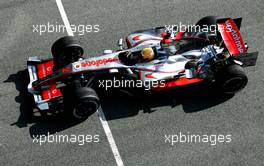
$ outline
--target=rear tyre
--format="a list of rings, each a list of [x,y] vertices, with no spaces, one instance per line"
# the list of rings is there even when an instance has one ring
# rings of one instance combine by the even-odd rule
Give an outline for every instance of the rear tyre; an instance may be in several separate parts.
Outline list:
[[[208,16],[204,17],[197,22],[196,25],[202,26],[201,27],[205,25],[208,26],[216,25],[217,21],[217,20],[216,16]]]
[[[51,51],[53,56],[54,62],[54,70],[60,69],[61,68],[69,64],[79,60],[81,58],[82,58],[84,51],[82,47],[80,45],[74,38],[73,36],[66,36],[57,40],[52,46]]]
[[[248,79],[245,73],[243,68],[239,65],[235,64],[228,66],[217,74],[216,80],[218,85],[220,88],[220,90],[226,94],[234,94],[239,91],[241,90],[247,85]]]
[[[86,87],[79,87],[74,91],[75,103],[72,112],[73,117],[77,119],[85,119],[87,118],[95,112],[96,112],[100,105],[99,99],[96,93],[93,89]]]
[[[208,32],[203,32],[203,31],[199,33],[198,37],[199,37],[211,40],[222,40],[217,36],[219,36],[218,34],[219,32],[217,30],[217,17],[215,16],[207,16],[203,18],[199,20],[199,21],[195,24],[199,26],[201,30],[204,28],[207,30],[208,27]],[[216,36],[214,35],[217,34]]]

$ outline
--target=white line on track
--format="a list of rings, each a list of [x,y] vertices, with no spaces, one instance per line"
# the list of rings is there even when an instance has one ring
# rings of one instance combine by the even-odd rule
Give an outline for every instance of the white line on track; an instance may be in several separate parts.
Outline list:
[[[74,36],[73,32],[72,30],[67,16],[62,3],[61,0],[56,0],[57,6],[61,15],[63,21],[66,28],[66,30],[69,36]]]
[[[117,164],[119,166],[124,166],[123,162],[119,153],[117,146],[115,142],[111,131],[104,114],[101,108],[97,110],[99,118],[101,122],[103,127],[109,143],[111,147],[113,153]]]
[[[119,166],[124,166],[124,165],[119,152],[117,146],[115,142],[111,131],[107,121],[104,114],[103,110],[101,108],[97,110],[98,115],[104,130],[107,137],[109,143],[114,156],[117,164]],[[72,30],[67,16],[62,3],[61,0],[56,0],[57,5],[63,21],[67,31],[67,34],[70,36],[74,36],[73,32]]]

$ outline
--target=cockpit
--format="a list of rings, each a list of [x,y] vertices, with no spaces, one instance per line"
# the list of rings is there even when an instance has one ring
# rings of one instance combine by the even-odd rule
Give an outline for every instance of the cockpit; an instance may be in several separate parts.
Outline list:
[[[131,49],[120,52],[118,56],[121,62],[124,64],[129,66],[134,65],[138,63],[148,62],[157,59],[165,59],[171,56],[180,55],[189,52],[193,50],[200,50],[205,46],[210,44],[209,41],[203,39],[197,38],[188,38],[184,39],[178,39],[173,41],[169,44],[161,44],[160,46],[150,47],[146,46],[146,47],[135,51],[135,50]],[[145,49],[146,50],[147,56],[143,54]],[[188,57],[192,57],[189,55],[188,53]],[[145,56],[149,58],[147,58],[143,57]]]

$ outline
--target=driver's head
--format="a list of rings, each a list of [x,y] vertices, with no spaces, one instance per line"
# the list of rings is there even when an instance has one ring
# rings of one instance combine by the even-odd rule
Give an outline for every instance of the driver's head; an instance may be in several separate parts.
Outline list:
[[[143,60],[149,61],[153,59],[154,57],[154,52],[152,48],[148,47],[146,48],[144,48],[141,52],[141,53]]]

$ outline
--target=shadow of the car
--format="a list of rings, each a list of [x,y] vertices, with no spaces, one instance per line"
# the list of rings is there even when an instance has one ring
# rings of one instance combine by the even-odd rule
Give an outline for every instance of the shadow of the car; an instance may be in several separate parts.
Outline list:
[[[135,97],[123,92],[125,91],[105,92],[98,93],[101,100],[101,105],[107,120],[111,120],[130,117],[137,115],[141,110],[145,113],[150,113],[155,112],[157,107],[168,106],[172,108],[178,105],[181,105],[186,113],[201,111],[224,102],[233,96],[220,95],[222,94],[205,85],[198,84],[194,86],[189,86],[166,92],[153,94],[145,93]],[[52,116],[45,116],[40,112],[36,117],[35,113],[39,111],[35,107],[32,95],[27,91],[27,87],[29,80],[28,71],[25,69],[9,76],[4,82],[14,82],[16,86],[16,90],[19,91],[19,95],[15,99],[16,102],[20,103],[20,114],[16,123],[10,124],[20,127],[18,128],[26,127],[30,124],[34,124],[29,128],[29,132],[32,138],[36,135],[43,135],[52,134],[69,128],[82,122],[74,120],[69,117],[64,115]]]
[[[19,127],[27,127],[27,124],[31,123],[31,119],[34,107],[33,96],[27,92],[27,87],[29,80],[29,78],[27,70],[23,70],[13,74],[9,75],[9,77],[3,82],[14,82],[16,87],[16,89],[19,93],[19,95],[15,97],[15,101],[20,104],[20,115],[17,121],[11,125],[16,125]]]
[[[179,105],[181,105],[185,113],[189,113],[206,110],[206,109],[222,103],[228,100],[235,95],[225,95],[220,92],[213,86],[206,83],[200,83],[198,84],[183,87],[168,91],[155,93],[147,93],[139,97],[132,97],[125,94],[121,92],[112,93],[107,97],[103,97],[101,100],[102,109],[103,109],[107,120],[112,120],[117,119],[124,118],[137,115],[141,111],[144,113],[151,113],[161,109],[157,109],[157,108],[166,106],[167,107],[173,108]],[[102,96],[106,94],[105,93],[100,95]]]
[[[52,134],[66,129],[78,124],[82,122],[83,121],[76,121],[65,115],[59,116],[61,115],[53,116],[48,116],[44,113],[40,112],[35,106],[34,102],[33,95],[28,92],[27,87],[27,86],[29,82],[29,77],[27,69],[26,69],[10,75],[9,76],[4,82],[11,82],[15,83],[16,89],[19,93],[19,95],[15,97],[15,101],[19,103],[20,105],[20,114],[16,122],[15,122],[10,125],[15,125],[20,128],[27,127],[31,125],[29,128],[29,132],[32,139],[33,137],[37,135],[43,135]]]

